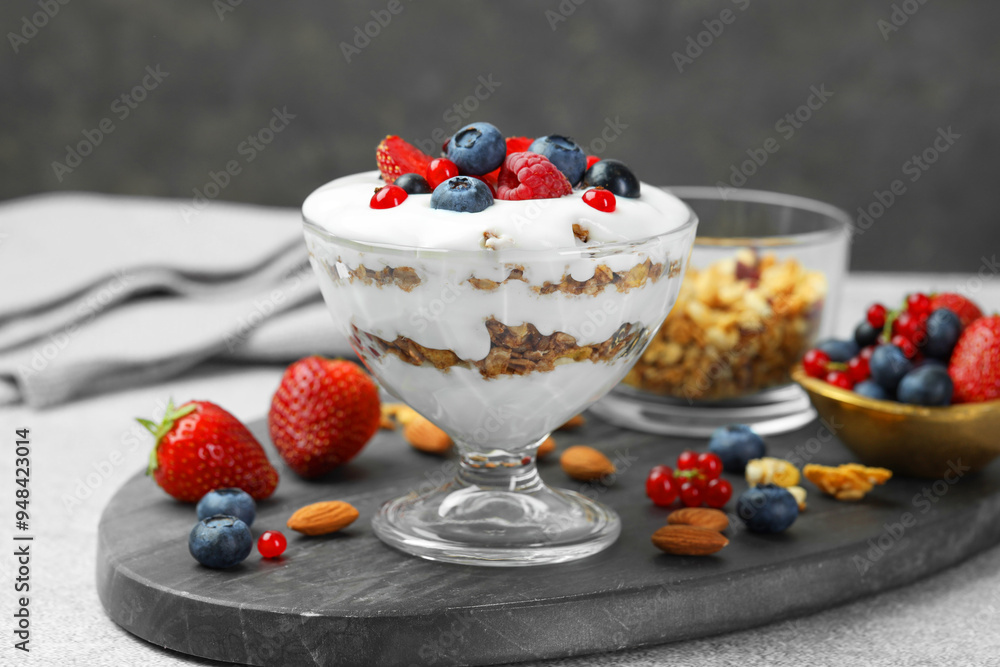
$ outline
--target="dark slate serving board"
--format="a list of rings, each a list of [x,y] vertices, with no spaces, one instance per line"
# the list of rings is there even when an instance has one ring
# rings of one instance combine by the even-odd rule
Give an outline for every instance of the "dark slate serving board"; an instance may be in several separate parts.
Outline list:
[[[955,483],[895,478],[858,504],[841,503],[822,496],[808,482],[809,508],[785,535],[757,536],[737,525],[729,528],[730,545],[713,557],[676,557],[659,553],[648,541],[668,513],[644,498],[643,480],[652,464],[672,464],[681,449],[704,447],[705,442],[627,432],[592,418],[584,429],[555,435],[561,449],[571,444],[592,444],[609,454],[624,469],[611,484],[582,484],[566,478],[554,457],[539,466],[548,483],[594,494],[621,513],[624,531],[616,544],[596,556],[568,564],[520,568],[488,568],[437,563],[407,556],[380,543],[368,523],[382,501],[447,477],[456,463],[412,452],[397,432],[380,432],[355,461],[321,481],[305,482],[284,468],[276,496],[259,506],[254,535],[273,527],[289,535],[289,548],[280,562],[262,560],[256,551],[236,569],[216,572],[198,565],[187,552],[187,535],[195,520],[194,507],[174,502],[140,473],[125,484],[106,507],[99,528],[97,588],[108,615],[123,628],[157,645],[197,656],[256,665],[490,664],[593,653],[691,638],[741,629],[815,611],[926,576],[1000,541],[1000,467],[993,465],[981,474],[960,476]],[[362,518],[340,534],[316,538],[301,537],[284,528],[287,517],[303,504],[330,499],[348,500],[359,509]],[[850,461],[847,451],[815,422],[795,433],[768,438],[769,454],[782,457],[798,447],[817,464]],[[258,423],[254,431],[267,443],[265,429]],[[737,495],[746,484],[731,476]]]

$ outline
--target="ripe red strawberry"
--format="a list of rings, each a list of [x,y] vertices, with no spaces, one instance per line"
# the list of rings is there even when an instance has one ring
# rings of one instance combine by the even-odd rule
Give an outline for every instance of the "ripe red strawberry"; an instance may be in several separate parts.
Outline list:
[[[206,493],[214,489],[229,487],[241,488],[257,500],[262,500],[272,495],[278,483],[278,472],[270,463],[262,446],[241,422],[221,407],[207,401],[191,401],[175,408],[171,400],[160,425],[145,419],[137,420],[156,437],[147,472],[168,494],[181,501],[196,502]]]
[[[986,317],[982,317],[972,323],[963,331],[954,348],[949,367],[949,372],[954,384],[954,402],[981,402],[1000,398],[1000,314]]]
[[[959,294],[946,292],[933,295],[930,304],[931,311],[941,308],[946,308],[953,311],[959,318],[963,328],[967,327],[974,321],[983,316],[982,312],[976,304],[967,298]]]
[[[280,455],[289,467],[303,477],[317,477],[352,459],[380,428],[380,404],[377,387],[371,378],[354,363],[343,360],[330,360],[311,355],[294,363],[288,367],[273,398],[268,419],[270,436]]]
[[[572,186],[560,170],[542,155],[529,152],[521,152],[507,156],[501,168],[498,180],[497,189],[498,198],[504,200],[519,200],[557,198],[572,193]]]
[[[515,153],[527,151],[529,146],[535,139],[527,137],[508,137],[505,139],[506,147],[506,155],[509,156]],[[485,175],[481,178],[486,182],[494,189],[497,183],[499,175],[502,165],[501,166]]]
[[[376,150],[376,160],[384,181],[388,184],[392,184],[397,177],[405,173],[415,173],[426,178],[427,167],[432,158],[398,136],[389,135],[378,146]]]

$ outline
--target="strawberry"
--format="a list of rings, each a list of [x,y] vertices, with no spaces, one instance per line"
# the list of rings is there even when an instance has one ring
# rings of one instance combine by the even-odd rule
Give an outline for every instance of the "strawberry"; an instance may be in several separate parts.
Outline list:
[[[268,418],[270,436],[280,455],[290,468],[303,477],[317,477],[352,459],[379,429],[381,418],[377,385],[356,364],[343,360],[330,360],[311,355],[294,363],[287,368],[273,398]]]
[[[1000,398],[1000,314],[986,317],[982,317],[972,323],[963,331],[954,348],[949,367],[949,372],[954,384],[954,402],[981,402]]]
[[[240,488],[248,493],[256,500],[262,500],[272,495],[278,483],[278,472],[270,463],[262,446],[241,422],[223,408],[207,401],[191,401],[176,408],[171,400],[162,421],[158,424],[146,419],[137,420],[156,437],[147,472],[168,494],[181,501],[195,502],[211,490],[228,487]]]
[[[532,152],[522,152],[507,155],[501,169],[496,190],[500,200],[517,200],[557,198],[572,193],[572,186],[559,169],[543,156]]]
[[[376,150],[376,160],[384,181],[388,184],[392,184],[397,177],[405,173],[415,173],[426,178],[428,165],[432,158],[398,136],[389,135],[378,146]]]
[[[982,312],[976,304],[967,298],[959,294],[946,292],[936,294],[931,297],[930,306],[931,311],[941,308],[946,308],[953,311],[959,318],[963,328],[967,327],[974,321],[983,316]]]

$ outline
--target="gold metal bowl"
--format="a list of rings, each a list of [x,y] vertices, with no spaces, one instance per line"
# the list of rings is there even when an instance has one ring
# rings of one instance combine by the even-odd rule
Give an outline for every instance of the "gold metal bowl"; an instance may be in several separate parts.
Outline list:
[[[867,465],[885,467],[898,474],[924,478],[940,478],[954,465],[966,466],[974,472],[984,467],[1000,454],[1000,400],[940,407],[926,407],[868,398],[808,376],[799,364],[792,372],[792,377],[807,393],[820,416],[839,439]]]

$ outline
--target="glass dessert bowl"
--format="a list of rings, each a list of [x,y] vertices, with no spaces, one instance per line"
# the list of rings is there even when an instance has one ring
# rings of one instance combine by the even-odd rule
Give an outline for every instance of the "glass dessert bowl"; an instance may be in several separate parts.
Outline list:
[[[533,201],[496,201],[487,214],[437,211],[417,194],[389,213],[342,205],[343,200],[370,192],[378,177],[374,172],[336,180],[313,193],[303,206],[307,247],[326,302],[360,359],[386,389],[449,433],[461,457],[456,478],[428,492],[413,491],[386,503],[372,522],[380,539],[404,551],[430,559],[481,565],[514,566],[561,562],[588,556],[612,544],[621,530],[615,512],[577,492],[550,488],[538,477],[534,451],[552,430],[603,396],[623,378],[641,354],[677,298],[697,224],[696,216],[679,200],[653,188],[649,197],[619,202],[615,218],[603,218],[576,195]],[[348,239],[342,230],[358,229],[367,240]],[[383,227],[383,215],[395,215],[401,222]],[[417,244],[414,228],[431,227]]]

